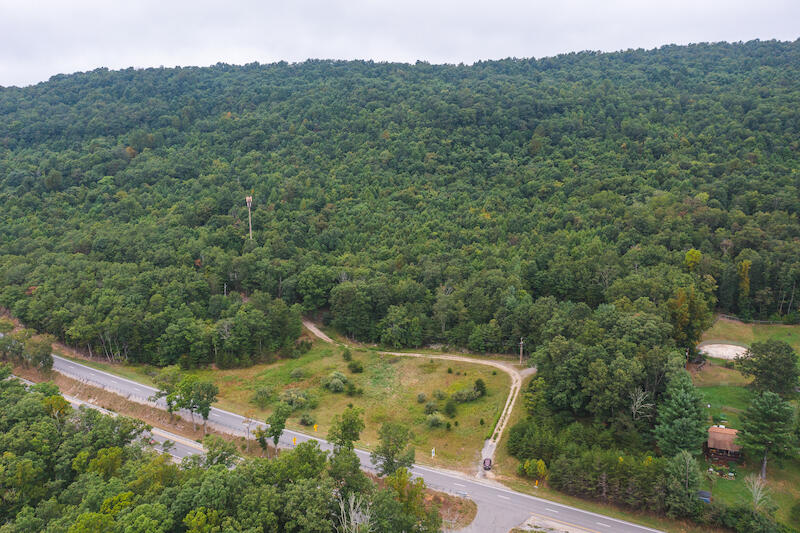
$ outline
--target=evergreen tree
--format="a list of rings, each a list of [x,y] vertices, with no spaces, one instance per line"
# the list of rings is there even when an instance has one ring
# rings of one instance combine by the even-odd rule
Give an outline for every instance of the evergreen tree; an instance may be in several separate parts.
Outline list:
[[[761,459],[761,478],[765,480],[768,455],[778,458],[791,457],[796,449],[796,439],[793,433],[794,427],[794,411],[790,403],[780,398],[777,394],[770,392],[763,392],[751,402],[742,418],[742,429],[738,432],[737,441],[746,453]]]
[[[668,462],[666,470],[666,480],[665,503],[668,515],[672,517],[686,517],[693,516],[698,512],[699,504],[695,494],[699,488],[700,476],[697,462],[688,451],[682,450]]]
[[[701,398],[694,386],[688,373],[684,371],[680,371],[673,376],[668,385],[662,402],[659,408],[655,435],[659,447],[665,456],[672,456],[683,450],[698,451],[706,437],[707,427],[706,422],[707,418],[701,404]]]

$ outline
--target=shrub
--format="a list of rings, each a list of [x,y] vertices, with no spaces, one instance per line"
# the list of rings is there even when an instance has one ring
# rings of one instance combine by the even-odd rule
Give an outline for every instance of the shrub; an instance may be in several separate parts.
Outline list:
[[[359,361],[352,360],[347,365],[349,370],[353,373],[362,373],[364,369],[363,364]]]
[[[480,396],[479,392],[476,389],[472,388],[470,389],[463,389],[456,392],[452,394],[451,399],[459,403],[462,403],[477,400]]]
[[[457,427],[459,426],[459,421],[457,420],[454,421],[454,426]]]
[[[446,424],[446,420],[444,418],[440,413],[433,413],[428,415],[427,420],[427,425],[431,428],[435,428],[444,426]]]
[[[286,403],[294,410],[298,410],[304,408],[311,408],[315,407],[316,402],[310,397],[306,391],[302,391],[295,389],[289,389],[282,392],[279,397],[280,401]]]
[[[438,405],[436,402],[430,401],[432,402],[428,402],[425,406],[425,413],[428,414],[428,415],[438,411]]]
[[[549,475],[545,462],[540,459],[527,459],[518,466],[518,473],[523,476],[543,481],[547,479]]]
[[[451,429],[451,423],[448,421],[446,424],[446,428],[449,432]]]
[[[477,378],[475,382],[474,387],[475,391],[478,393],[479,397],[481,397],[485,395],[487,391],[485,383],[481,378]]]
[[[254,391],[250,399],[250,402],[263,409],[267,407],[271,403],[272,391],[268,386],[264,385],[258,385]]]
[[[447,372],[448,374],[452,374],[453,372],[453,371],[452,367],[448,367]]]
[[[495,370],[493,370],[492,373],[492,375],[497,375],[497,371]]]
[[[307,374],[304,368],[297,368],[292,370],[290,374],[290,378],[295,379],[301,379],[305,378]]]
[[[310,351],[312,345],[312,341],[308,339],[302,339],[295,343],[294,352],[299,356],[305,354]]]
[[[296,346],[285,346],[279,350],[278,354],[280,358],[289,359],[297,359],[303,354],[298,350]],[[275,361],[270,361],[266,360],[270,363]]]
[[[359,387],[357,387],[351,382],[349,382],[346,386],[346,394],[349,396],[358,396],[363,395],[363,388]]]
[[[482,417],[479,422],[479,423],[481,426],[485,425],[485,421]]]
[[[347,348],[345,348],[342,352],[342,356],[345,361],[351,361],[352,359],[352,355],[351,351]]]
[[[427,395],[426,397],[425,393],[418,393],[417,398],[417,402],[420,403],[425,403],[426,399],[427,401]]]
[[[332,392],[337,393],[341,392],[345,390],[345,385],[342,381],[337,378],[332,378],[325,384],[326,388]],[[351,385],[353,384],[348,384]]]
[[[336,393],[341,392],[345,390],[345,385],[349,382],[346,376],[340,372],[334,370],[323,382],[323,386],[332,392]]]
[[[790,511],[789,515],[792,522],[796,524],[800,524],[800,501],[799,501],[793,505]]]
[[[456,416],[457,408],[456,402],[452,398],[447,400],[444,407],[444,412],[448,417],[452,418]]]
[[[299,421],[301,425],[306,426],[310,426],[314,425],[315,421],[314,417],[310,414],[311,413],[306,412],[301,415],[301,416]]]
[[[437,389],[433,392],[433,396],[437,399],[439,400],[443,400],[448,396],[442,391]]]

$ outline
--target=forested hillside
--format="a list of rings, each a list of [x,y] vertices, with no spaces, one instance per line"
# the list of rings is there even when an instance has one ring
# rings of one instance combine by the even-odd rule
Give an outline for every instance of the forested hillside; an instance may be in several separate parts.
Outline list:
[[[675,344],[689,347],[697,337],[689,316],[714,307],[744,317],[800,321],[800,43],[752,42],[640,50],[609,54],[581,53],[543,59],[490,61],[468,66],[312,61],[306,63],[91,72],[54,78],[33,87],[0,89],[0,303],[28,324],[97,353],[158,364],[242,366],[280,350],[290,355],[300,330],[299,313],[317,311],[343,334],[402,347],[438,341],[485,351],[514,351],[521,335],[534,341],[543,334],[536,310],[568,301],[581,321],[601,304],[618,302],[618,310],[644,297],[635,307],[670,323]],[[253,241],[249,240],[245,195],[253,194]]]

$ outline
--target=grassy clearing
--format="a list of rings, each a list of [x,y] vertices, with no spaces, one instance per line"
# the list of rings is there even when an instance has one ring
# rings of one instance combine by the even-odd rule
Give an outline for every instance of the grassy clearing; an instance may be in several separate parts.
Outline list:
[[[710,416],[724,416],[723,424],[735,428],[741,427],[740,416],[752,399],[754,392],[746,387],[750,380],[737,371],[712,362],[705,366],[703,370],[693,375],[693,380],[706,402],[711,404]],[[779,507],[775,518],[788,525],[791,507],[800,499],[800,459],[795,459],[781,463],[768,462],[768,480],[772,499]],[[737,476],[732,480],[717,477],[713,487],[713,496],[716,500],[732,505],[745,503],[750,499],[745,484],[745,477],[750,474],[757,474],[761,464],[757,461],[747,461],[732,467]],[[708,483],[704,481],[706,490],[712,490]]]
[[[740,419],[741,415],[745,410],[753,397],[752,391],[740,387],[721,386],[717,387],[703,387],[699,389],[706,405],[711,405],[709,412],[709,420],[728,426],[736,428],[741,427]]]
[[[299,410],[290,417],[287,427],[314,434],[313,429],[300,424],[300,415],[305,412],[310,413],[318,425],[317,435],[324,437],[328,431],[333,417],[351,404],[364,409],[366,426],[359,446],[369,449],[377,443],[377,430],[384,421],[402,422],[413,429],[418,462],[472,472],[480,459],[480,451],[489,426],[501,411],[508,394],[510,379],[505,373],[487,366],[451,361],[381,355],[372,350],[352,350],[353,360],[363,363],[364,373],[350,373],[340,349],[320,341],[314,343],[311,351],[297,359],[287,359],[243,369],[202,369],[189,372],[216,382],[220,390],[218,407],[263,420],[279,400],[280,393],[289,389],[304,391],[317,403],[316,408]],[[487,395],[475,401],[459,404],[455,418],[449,420],[452,429],[428,427],[425,407],[427,402],[435,401],[442,410],[445,402],[434,398],[434,391],[439,390],[447,394],[472,386],[477,377],[483,379],[487,386]],[[151,383],[154,369],[150,367],[114,365],[92,361],[90,366],[145,383]],[[350,397],[345,393],[332,393],[323,387],[324,379],[335,371],[341,372],[364,393]],[[249,402],[257,386],[270,389],[270,405],[262,409]],[[426,402],[421,403],[416,400],[419,393],[425,393]],[[300,368],[304,375],[292,377],[292,372]],[[436,457],[431,457],[431,448],[436,448]]]
[[[754,393],[747,387],[751,379],[734,370],[711,360],[701,371],[693,373],[693,381],[703,398],[704,403],[711,406],[708,411],[710,421],[716,421],[724,425],[736,428],[740,427],[740,417],[752,399]]]
[[[776,519],[784,524],[791,525],[789,514],[793,505],[800,501],[800,460],[794,459],[779,465],[774,462],[768,464],[767,480],[771,498],[778,507],[776,514]],[[712,491],[714,499],[731,505],[748,503],[751,499],[745,484],[745,478],[749,475],[758,475],[761,463],[755,462],[746,462],[732,467],[737,476],[733,480],[718,478],[712,487],[704,480],[704,488]]]
[[[718,318],[712,327],[704,333],[702,341],[717,341],[748,346],[754,342],[759,342],[771,339],[784,340],[793,347],[796,352],[800,353],[800,325],[772,325],[750,324],[723,318]]]

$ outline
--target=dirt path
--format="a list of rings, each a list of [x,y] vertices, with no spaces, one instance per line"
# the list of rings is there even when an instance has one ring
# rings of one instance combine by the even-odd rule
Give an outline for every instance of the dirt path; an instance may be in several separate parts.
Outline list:
[[[511,384],[508,396],[491,438],[486,440],[481,457],[493,459],[497,444],[500,440],[507,425],[521,389],[523,378],[536,372],[534,368],[526,368],[520,371],[512,363],[501,361],[474,358],[452,354],[434,354],[382,351],[377,353],[395,356],[424,358],[463,362],[493,367],[508,374],[511,379]],[[326,342],[343,346],[354,347],[333,340],[323,332],[311,321],[303,319],[303,324],[313,335]],[[483,474],[483,470],[479,469],[479,474]]]

